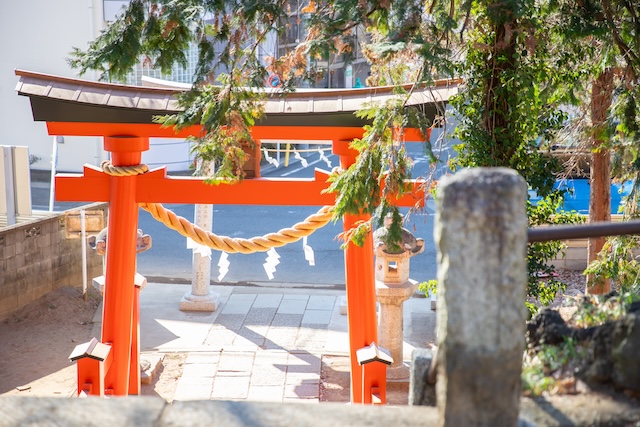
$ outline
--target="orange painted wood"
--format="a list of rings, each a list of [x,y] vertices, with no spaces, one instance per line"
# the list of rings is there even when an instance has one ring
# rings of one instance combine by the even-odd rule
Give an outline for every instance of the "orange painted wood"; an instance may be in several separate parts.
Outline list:
[[[368,233],[362,248],[349,241],[345,250],[345,276],[347,300],[347,312],[351,373],[350,381],[351,403],[371,403],[371,395],[370,391],[373,386],[378,387],[381,396],[386,396],[386,368],[383,375],[377,368],[360,367],[356,354],[357,350],[378,341],[378,336],[374,274],[374,253],[372,233]],[[341,168],[346,169],[355,162],[355,156],[343,147],[348,147],[348,141],[334,141],[333,145],[335,150],[348,154],[339,156]],[[349,214],[343,216],[343,226],[345,231],[351,229],[359,221],[366,221],[370,220],[370,215],[353,215]]]
[[[79,397],[84,391],[87,395],[104,397],[104,392],[105,362],[88,357],[84,357],[76,361],[77,373],[77,393]]]
[[[113,394],[119,396],[128,395],[133,326],[135,265],[138,216],[138,205],[135,199],[136,176],[127,176],[123,177],[109,176],[111,186],[107,241],[106,270],[103,317],[102,342],[111,342],[113,357],[112,366],[105,378],[105,388],[113,390]],[[132,139],[112,137],[106,143],[112,150],[112,161],[115,166],[127,166],[140,164],[142,152],[132,152],[128,150]],[[136,144],[145,144],[139,140]]]
[[[327,186],[328,172],[316,169],[314,179],[261,178],[257,179],[247,179],[235,184],[208,185],[201,178],[183,177],[171,177],[166,175],[166,168],[160,168],[137,177],[136,202],[169,203],[191,203],[262,205],[302,205],[311,206],[330,205],[335,202],[335,194],[323,193]],[[56,199],[62,201],[108,202],[110,197],[109,177],[97,168],[87,165],[84,169],[84,175],[60,174],[56,175]],[[399,206],[412,207],[423,202],[424,193],[418,180],[407,181],[414,188],[413,193],[390,201]]]
[[[88,123],[80,122],[46,122],[49,135],[74,136],[118,136],[135,135],[149,137],[185,138],[189,136],[201,136],[203,132],[202,126],[192,126],[176,131],[172,128],[164,128],[157,124]],[[360,127],[299,126],[254,126],[251,131],[253,138],[263,140],[350,140],[363,137],[364,129]],[[424,137],[418,129],[405,129],[404,136],[405,141],[418,142],[424,141]]]
[[[132,329],[131,352],[130,356],[129,379],[128,395],[140,395],[141,384],[140,361],[140,310],[139,297],[141,289],[137,286],[134,285],[134,293],[133,312]]]

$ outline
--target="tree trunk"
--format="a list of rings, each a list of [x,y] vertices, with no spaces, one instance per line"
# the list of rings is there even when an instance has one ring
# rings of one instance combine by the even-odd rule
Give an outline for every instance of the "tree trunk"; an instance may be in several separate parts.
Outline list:
[[[613,79],[613,72],[612,68],[606,68],[596,79],[593,84],[591,99],[591,119],[593,128],[592,153],[592,159],[590,169],[590,191],[589,222],[606,221],[611,221],[611,199],[610,190],[611,186],[610,153],[608,149],[599,149],[604,142],[601,133],[607,117],[607,113],[612,101]],[[593,276],[588,276],[586,292],[590,294],[603,294],[610,292],[610,284],[608,279],[594,280]],[[596,259],[605,242],[605,237],[588,239],[588,264]]]

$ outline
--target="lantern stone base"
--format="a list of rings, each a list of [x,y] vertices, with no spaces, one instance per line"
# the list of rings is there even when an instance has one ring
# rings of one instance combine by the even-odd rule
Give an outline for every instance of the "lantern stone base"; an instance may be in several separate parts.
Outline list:
[[[416,290],[418,286],[417,282],[413,280],[409,280],[399,285],[393,284],[387,284],[380,281],[376,280],[376,298],[380,305],[379,316],[379,341],[381,346],[389,350],[392,356],[394,361],[387,369],[387,378],[391,380],[395,379],[409,378],[409,370],[403,365],[403,302],[410,298]]]
[[[403,363],[398,366],[391,366],[387,367],[387,382],[406,382],[410,379],[411,370],[409,366]]]
[[[220,303],[220,295],[214,292],[210,292],[206,295],[195,295],[188,291],[182,298],[179,304],[179,309],[183,311],[214,312]]]

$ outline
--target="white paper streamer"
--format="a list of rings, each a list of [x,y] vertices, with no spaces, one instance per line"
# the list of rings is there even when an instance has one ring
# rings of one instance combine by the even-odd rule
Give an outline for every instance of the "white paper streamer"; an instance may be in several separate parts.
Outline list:
[[[274,278],[273,272],[274,274],[276,270],[276,266],[281,262],[279,260],[280,256],[273,247],[267,251],[267,255],[266,261],[263,265],[264,269],[270,281]]]
[[[269,157],[268,151],[265,147],[263,150],[263,151],[265,159],[267,162],[273,165],[277,168],[279,168],[279,164],[278,160],[270,156]]]
[[[228,255],[226,252],[222,252],[219,260],[217,265],[219,266],[219,272],[218,281],[221,281],[229,271],[230,262],[228,260]]]
[[[192,240],[191,238],[187,237],[187,249],[189,249],[193,250],[193,253],[196,253],[203,257],[208,257],[210,260],[212,252],[211,250],[212,249],[207,246],[199,244]]]
[[[294,157],[297,159],[301,162],[301,164],[304,168],[308,167],[308,163],[306,159],[302,158],[302,157],[298,151],[294,150],[293,149]]]
[[[322,148],[319,148],[318,151],[320,155],[320,160],[322,160],[326,162],[328,168],[332,168],[332,164],[330,160],[326,157]]]
[[[303,247],[305,258],[308,261],[310,266],[315,266],[314,253],[313,249],[307,244],[307,236],[303,236]]]

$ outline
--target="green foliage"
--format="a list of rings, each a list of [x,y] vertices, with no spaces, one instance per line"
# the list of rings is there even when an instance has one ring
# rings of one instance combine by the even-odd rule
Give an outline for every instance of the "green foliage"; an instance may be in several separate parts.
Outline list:
[[[593,282],[603,279],[611,279],[620,292],[631,292],[640,295],[640,265],[634,252],[640,243],[640,237],[629,235],[627,236],[618,236],[607,239],[607,240],[596,260],[589,264],[584,273],[590,276]]]
[[[430,296],[430,294],[435,294],[437,291],[437,280],[433,279],[428,281],[419,283],[418,288],[419,291],[425,294],[426,297]]]
[[[572,323],[581,328],[586,328],[601,325],[609,321],[621,319],[627,312],[627,308],[633,301],[637,301],[640,297],[636,294],[630,293],[624,293],[620,295],[605,295],[607,296],[593,295],[585,296],[578,305],[577,310],[572,317]]]
[[[527,261],[528,265],[528,296],[545,306],[550,304],[554,299],[557,293],[565,290],[565,284],[554,278],[552,274],[556,268],[548,262],[556,257],[564,250],[564,245],[561,241],[534,242],[528,245]],[[584,222],[584,218],[575,212],[567,212],[559,210],[563,200],[561,192],[553,192],[534,206],[529,202],[527,206],[528,212],[529,227],[533,227],[550,224],[572,224]],[[529,311],[533,314],[538,309],[534,304],[528,304]],[[543,280],[540,275],[546,276]]]
[[[475,10],[475,20],[467,41],[467,55],[458,65],[459,73],[465,76],[465,88],[452,101],[461,117],[456,133],[462,142],[457,148],[459,156],[455,164],[465,167],[486,166],[503,166],[513,168],[523,176],[533,190],[544,197],[551,193],[560,165],[554,158],[545,154],[540,142],[550,141],[566,119],[566,114],[559,108],[561,99],[560,88],[569,83],[569,78],[560,79],[549,49],[542,41],[551,37],[546,20],[549,12],[533,1],[505,2],[477,2]]]
[[[327,191],[337,193],[336,203],[334,209],[334,218],[338,219],[347,214],[357,215],[362,214],[371,214],[380,227],[384,218],[389,212],[394,218],[387,237],[389,248],[393,249],[401,240],[401,218],[398,208],[392,202],[407,192],[405,180],[411,178],[411,160],[407,155],[401,131],[407,127],[421,128],[426,134],[427,120],[420,110],[406,107],[403,98],[399,97],[386,103],[384,107],[370,106],[357,113],[359,117],[372,120],[372,124],[365,126],[364,138],[352,140],[350,147],[360,152],[356,162],[346,170],[333,173],[329,178],[330,185]],[[361,223],[357,231],[346,236],[358,244],[362,244],[366,231],[372,228]]]
[[[586,350],[573,339],[568,338],[559,345],[552,345],[544,344],[535,349],[528,349],[524,356],[522,374],[522,388],[525,395],[538,396],[548,392],[561,391],[561,381],[567,377],[571,377],[579,363],[587,354]]]

